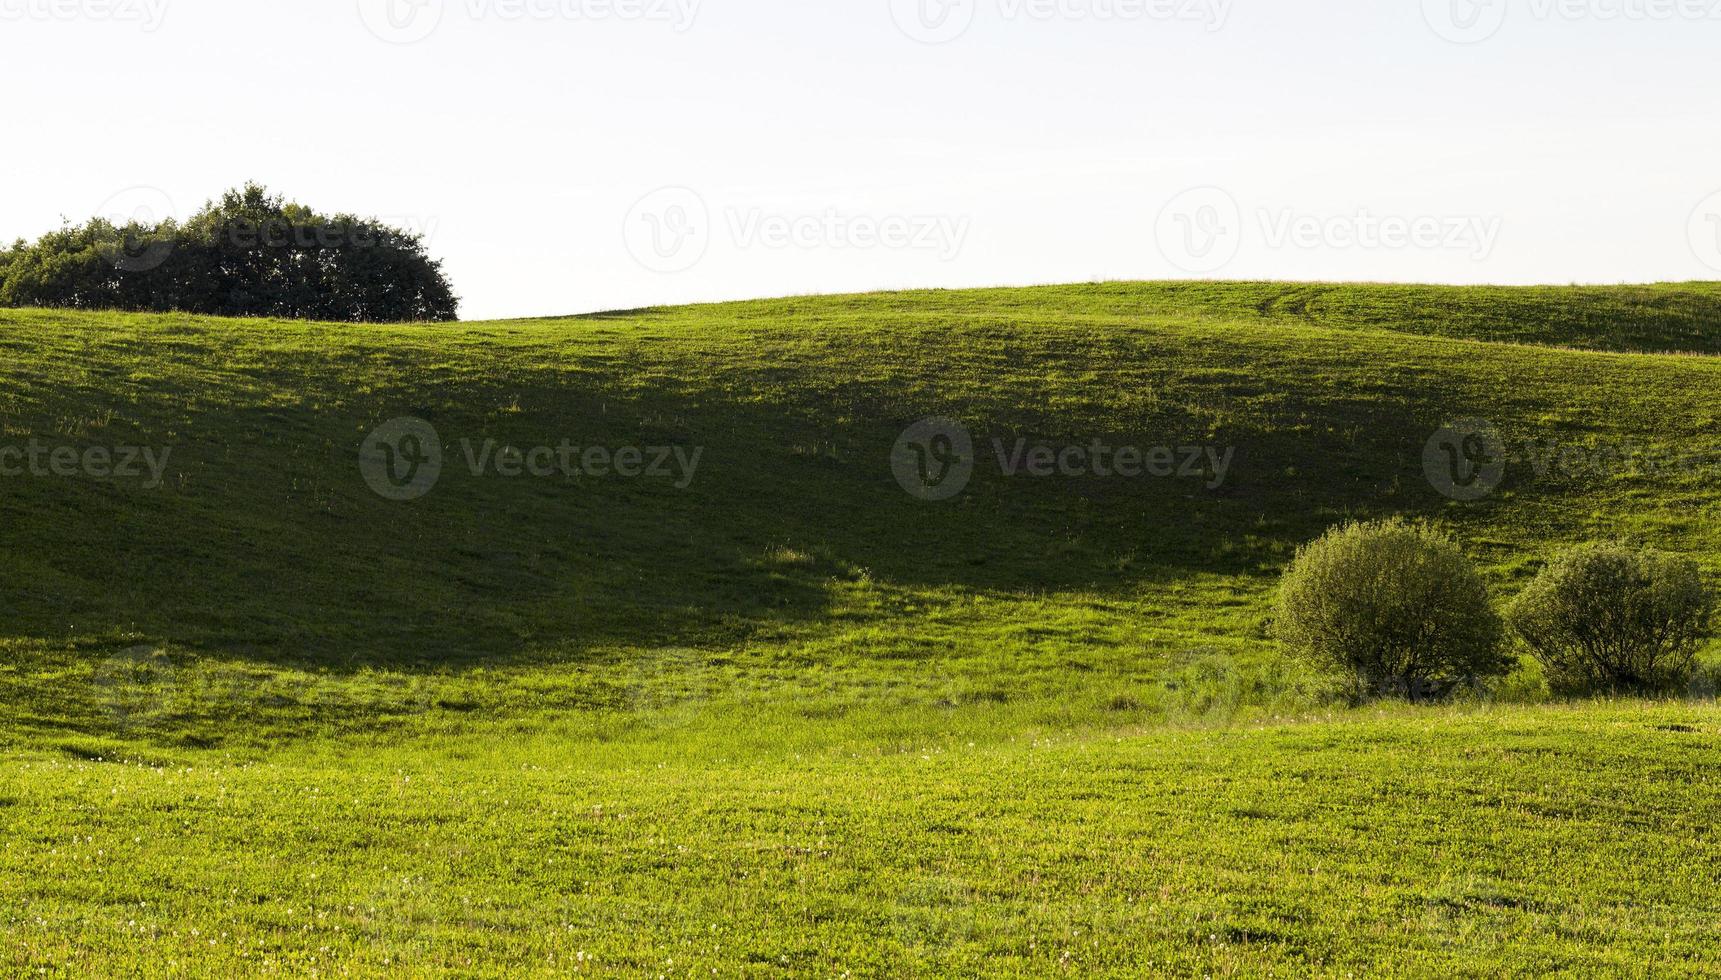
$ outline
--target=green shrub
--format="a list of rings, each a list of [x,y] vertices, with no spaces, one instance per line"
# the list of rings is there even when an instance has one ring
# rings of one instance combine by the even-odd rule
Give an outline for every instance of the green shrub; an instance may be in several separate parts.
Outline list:
[[[366,322],[456,320],[459,303],[439,263],[427,257],[421,236],[353,215],[324,215],[250,185],[211,202],[185,222],[115,224],[102,217],[0,250],[0,305]]]
[[[1348,675],[1359,697],[1371,691],[1419,700],[1444,696],[1460,683],[1505,673],[1510,663],[1502,653],[1504,630],[1483,582],[1454,540],[1431,527],[1397,520],[1349,524],[1302,548],[1283,577],[1273,629],[1282,644],[1321,667]]]
[[[1558,693],[1662,693],[1684,687],[1693,676],[1696,656],[1712,629],[1715,601],[1695,562],[1672,555],[1615,544],[1588,544],[1552,561],[1508,609],[1508,623],[1544,666],[1551,687]]]

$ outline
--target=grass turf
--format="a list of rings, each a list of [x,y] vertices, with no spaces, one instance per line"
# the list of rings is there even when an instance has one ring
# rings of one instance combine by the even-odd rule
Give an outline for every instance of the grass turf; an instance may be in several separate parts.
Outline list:
[[[1103,285],[794,299],[508,323],[368,327],[0,310],[0,445],[145,445],[172,452],[160,489],[121,480],[8,477],[0,501],[0,819],[11,825],[0,919],[20,969],[198,972],[241,966],[467,969],[594,967],[631,973],[975,973],[984,954],[1004,968],[1190,972],[1578,972],[1713,968],[1697,939],[1718,922],[1706,833],[1712,793],[1694,760],[1716,742],[1711,708],[1631,705],[1396,712],[1285,726],[1333,711],[1324,680],[1280,657],[1263,630],[1274,577],[1295,546],[1341,518],[1404,513],[1446,520],[1507,596],[1564,543],[1623,533],[1721,565],[1716,480],[1721,456],[1721,291],[1710,285],[1528,290],[1252,284]],[[962,420],[987,458],[992,442],[1233,447],[1227,481],[1008,478],[983,464],[963,497],[931,505],[899,489],[887,461],[902,428],[930,414]],[[518,479],[466,473],[458,439],[520,445],[671,445],[703,452],[693,481]],[[406,504],[377,497],[359,476],[359,444],[379,422],[408,414],[434,423],[452,457],[433,493]],[[1449,502],[1423,476],[1423,447],[1438,427],[1462,416],[1492,419],[1517,453],[1498,492],[1478,503]],[[1529,667],[1477,698],[1494,703],[1545,699]],[[283,901],[326,924],[281,919]]]
[[[755,747],[735,717],[709,718],[652,739],[594,740],[582,729],[407,739],[368,746],[307,743],[259,755],[156,750],[129,757],[28,750],[9,756],[0,904],[8,908],[0,967],[17,976],[44,967],[74,975],[385,973],[714,976],[1243,975],[1689,975],[1717,971],[1717,787],[1712,767],[1721,718],[1713,707],[1620,705],[1369,713],[1307,724],[1077,734],[1048,732],[879,742],[847,729],[835,747]]]

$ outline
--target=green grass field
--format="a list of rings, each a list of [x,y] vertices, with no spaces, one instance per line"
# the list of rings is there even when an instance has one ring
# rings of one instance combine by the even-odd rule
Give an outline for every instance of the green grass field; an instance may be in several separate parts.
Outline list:
[[[734,976],[1702,974],[1720,971],[1718,644],[1683,701],[1553,703],[1533,665],[1443,707],[1344,706],[1332,681],[1286,659],[1266,635],[1275,580],[1297,546],[1347,518],[1404,514],[1446,522],[1506,599],[1562,546],[1627,535],[1721,567],[1721,284],[1526,289],[1194,283],[1122,284],[804,298],[527,321],[383,327],[0,309],[0,472],[0,563],[0,975],[372,974]],[[1216,447],[1231,453],[1224,477],[1006,476],[992,457],[994,445]],[[665,447],[698,466],[666,477],[474,475],[465,447],[557,447]],[[890,465],[899,434],[933,415],[962,423],[979,456],[965,492],[939,503],[905,493]],[[361,448],[375,428],[401,416],[429,422],[446,448],[441,479],[420,499],[390,500],[367,485]],[[1469,502],[1440,494],[1424,469],[1430,437],[1459,418],[1492,422],[1514,455],[1494,492]],[[161,478],[54,472],[54,448],[150,451]]]

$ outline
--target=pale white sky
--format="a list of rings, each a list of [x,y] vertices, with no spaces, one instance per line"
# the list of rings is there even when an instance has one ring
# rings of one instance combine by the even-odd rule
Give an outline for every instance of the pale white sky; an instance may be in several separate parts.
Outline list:
[[[68,218],[149,208],[187,213],[223,188],[253,179],[319,209],[360,211],[428,232],[472,318],[556,314],[686,301],[885,288],[1192,276],[1518,283],[1721,279],[1721,1],[1704,0],[0,0],[0,63],[9,82],[0,237],[36,236]]]

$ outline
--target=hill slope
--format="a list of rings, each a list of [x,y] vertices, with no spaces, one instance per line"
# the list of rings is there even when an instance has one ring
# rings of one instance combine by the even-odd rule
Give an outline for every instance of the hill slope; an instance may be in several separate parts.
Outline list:
[[[1347,710],[1263,637],[1273,582],[1295,547],[1346,516],[1417,514],[1449,522],[1505,597],[1554,549],[1591,537],[1634,535],[1721,569],[1721,319],[1711,285],[1525,290],[1197,283],[1104,285],[795,299],[518,322],[393,328],[0,310],[0,815],[15,831],[0,850],[0,971],[24,975],[211,972],[703,975],[1475,975],[1718,971],[1714,756],[1721,734],[1715,702],[1549,705],[1529,666],[1467,706]],[[1460,419],[1485,420],[1509,451],[1498,472],[1459,473],[1471,445],[1441,430]]]
[[[979,302],[998,308],[1057,308],[1066,313],[1100,317],[1173,315],[1188,318],[1213,318],[1237,322],[1296,323],[1351,329],[1380,329],[1434,336],[1620,352],[1658,352],[1721,353],[1721,284],[1703,282],[1636,286],[1504,287],[1246,282],[1167,282],[1163,283],[1114,283],[1032,289],[898,294],[917,309],[964,308]],[[892,296],[853,297],[856,309],[874,308]]]
[[[1708,289],[1542,290],[1498,309],[1459,290],[1112,283],[1083,287],[782,300],[527,322],[381,327],[0,311],[0,445],[152,448],[164,480],[10,477],[0,504],[0,623],[39,653],[85,645],[109,654],[148,642],[191,660],[267,670],[441,672],[480,662],[620,666],[628,690],[643,654],[714,670],[713,684],[777,683],[783,663],[866,685],[971,676],[978,693],[1065,688],[1072,661],[1131,687],[1174,662],[1220,655],[1252,675],[1282,666],[1258,636],[1273,578],[1294,547],[1343,517],[1407,513],[1451,521],[1506,590],[1554,548],[1589,537],[1637,534],[1717,564],[1721,436],[1721,359],[1569,351],[1441,337],[1373,327],[1380,310],[1454,293],[1453,310],[1492,309],[1488,333],[1596,344],[1605,313],[1666,292],[1691,307]],[[944,503],[916,499],[894,479],[890,454],[905,428],[930,415],[959,420],[972,435],[979,463],[964,493]],[[1451,419],[1490,419],[1517,456],[1494,495],[1464,504],[1437,493],[1423,467],[1430,437]],[[446,451],[441,480],[421,500],[386,500],[367,485],[359,458],[368,433],[403,415],[429,422]],[[1093,446],[1142,448],[1211,449],[1186,475],[1157,478],[1004,475],[1031,447]],[[672,448],[663,476],[501,476],[496,449]],[[1721,318],[1704,315],[1656,334],[1699,349],[1721,337]],[[1260,316],[1254,299],[1302,290],[1319,314]],[[614,700],[587,669],[556,695],[577,706]],[[1467,330],[1478,318],[1457,315],[1440,329]]]

